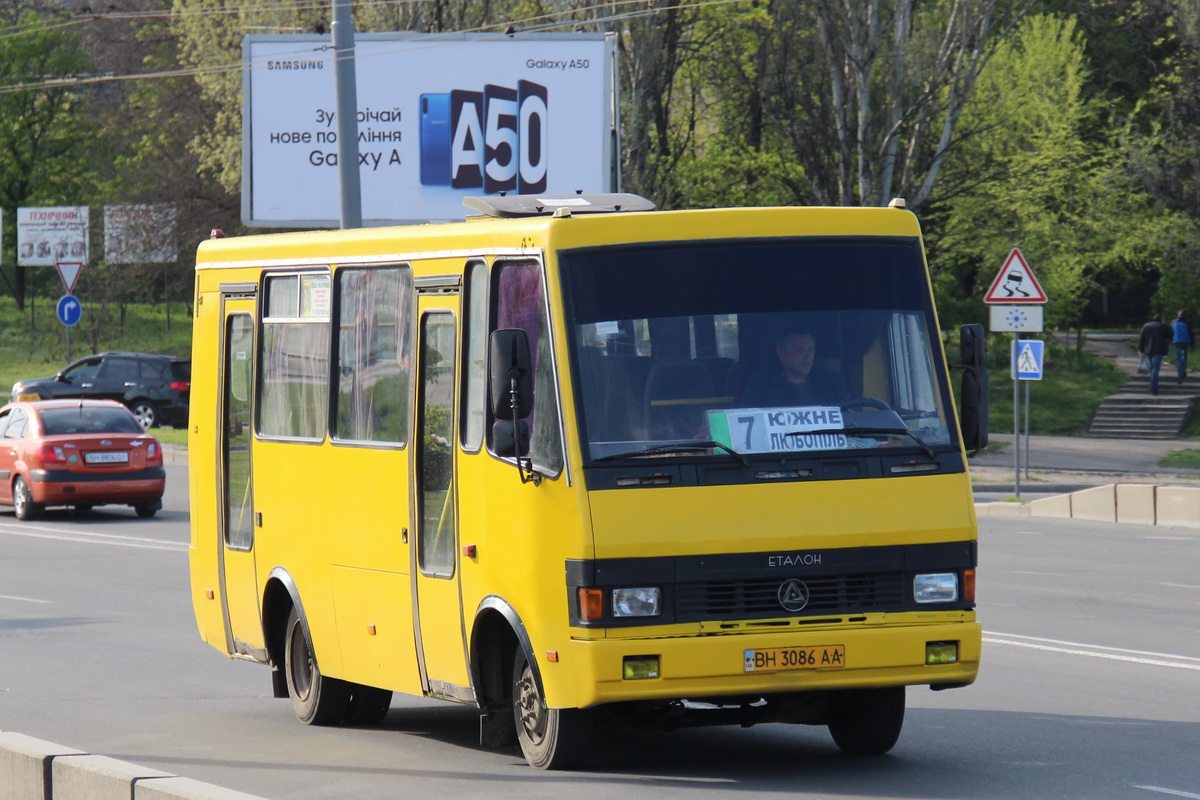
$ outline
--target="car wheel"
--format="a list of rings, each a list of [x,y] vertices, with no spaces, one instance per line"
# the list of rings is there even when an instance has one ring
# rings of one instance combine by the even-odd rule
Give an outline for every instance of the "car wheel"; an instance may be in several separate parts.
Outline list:
[[[161,507],[161,503],[153,502],[142,502],[133,505],[136,515],[140,518],[150,518],[154,517],[157,511]]]
[[[546,704],[523,649],[518,647],[515,657],[512,693],[516,730],[521,750],[528,763],[535,768],[549,770],[569,769],[581,763],[587,751],[592,727],[592,716],[589,710],[577,709],[550,709]]]
[[[159,426],[159,413],[155,404],[151,401],[147,399],[139,399],[132,402],[129,407],[131,411],[142,427],[145,430]]]
[[[312,649],[297,611],[293,607],[288,619],[285,632],[284,669],[289,696],[296,716],[301,722],[312,725],[327,725],[336,723],[345,717],[350,703],[350,685],[343,681],[325,677],[320,673]]]
[[[15,514],[18,520],[32,520],[40,516],[44,510],[42,506],[33,501],[30,489],[23,476],[17,476],[14,483],[13,492]]]

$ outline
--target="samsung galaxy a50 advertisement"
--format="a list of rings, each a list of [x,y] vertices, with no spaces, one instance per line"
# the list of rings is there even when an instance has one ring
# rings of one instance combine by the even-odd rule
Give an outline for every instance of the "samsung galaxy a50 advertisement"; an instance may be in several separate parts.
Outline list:
[[[463,219],[462,197],[479,194],[613,192],[615,90],[612,37],[599,34],[540,36],[406,36],[394,34],[366,34],[356,40],[359,172],[362,190],[362,217],[367,224]],[[333,50],[326,35],[248,36],[244,42],[244,163],[243,218],[247,225],[282,227],[337,227],[339,215],[338,150]]]

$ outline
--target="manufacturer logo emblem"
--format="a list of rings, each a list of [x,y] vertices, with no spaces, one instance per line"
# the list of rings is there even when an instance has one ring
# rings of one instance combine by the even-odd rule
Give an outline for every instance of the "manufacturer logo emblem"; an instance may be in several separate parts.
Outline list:
[[[792,612],[798,612],[804,609],[808,604],[810,597],[809,589],[802,581],[795,579],[788,579],[781,584],[777,594],[780,605],[786,610]]]
[[[110,446],[112,445],[112,441],[110,440],[101,440],[100,442],[101,446]]]

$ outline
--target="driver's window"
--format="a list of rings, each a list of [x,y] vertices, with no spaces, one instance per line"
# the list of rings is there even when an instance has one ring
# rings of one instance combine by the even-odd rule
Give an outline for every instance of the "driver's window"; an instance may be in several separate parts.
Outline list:
[[[82,363],[65,371],[64,378],[70,381],[90,380],[95,378],[99,371],[101,363],[98,359]]]

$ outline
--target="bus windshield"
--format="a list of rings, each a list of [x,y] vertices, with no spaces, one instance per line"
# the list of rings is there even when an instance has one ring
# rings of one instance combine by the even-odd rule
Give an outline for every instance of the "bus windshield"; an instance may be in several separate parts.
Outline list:
[[[941,362],[926,270],[917,239],[865,237],[630,246],[562,251],[559,256],[571,348],[571,366],[583,450],[589,462],[676,456],[739,458],[803,454],[812,457],[860,449],[908,449],[931,456],[957,442],[944,371],[935,366]]]

